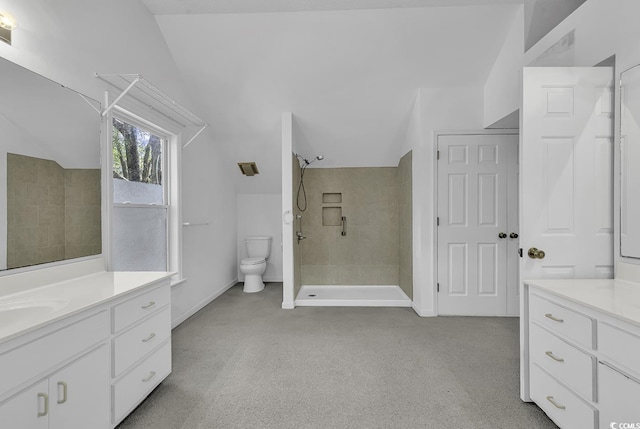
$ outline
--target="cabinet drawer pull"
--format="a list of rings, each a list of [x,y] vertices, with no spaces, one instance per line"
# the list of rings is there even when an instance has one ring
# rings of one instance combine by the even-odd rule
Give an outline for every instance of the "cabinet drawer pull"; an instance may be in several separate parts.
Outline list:
[[[151,333],[147,338],[143,339],[142,338],[142,342],[146,342],[144,343],[151,341],[154,337],[155,339],[156,334],[155,333]]]
[[[556,402],[553,397],[554,396],[547,396],[546,399],[553,405],[557,408],[563,410],[564,410],[567,408],[563,405],[561,405]]]
[[[56,382],[58,387],[62,386],[63,390],[62,400],[58,399],[57,404],[64,404],[67,400],[67,392],[68,388],[67,383],[63,381]]]
[[[44,402],[44,408],[43,412],[39,412],[37,413],[37,417],[42,417],[47,415],[49,411],[49,398],[48,394],[44,393],[38,393],[37,396],[39,398],[43,398]]]
[[[154,306],[156,303],[154,301],[150,301],[147,305],[142,305],[141,308],[143,309],[147,309]]]
[[[552,351],[546,351],[545,354],[549,357],[558,362],[564,362],[564,359],[555,356]]]
[[[563,323],[564,321],[565,320],[554,317],[551,313],[547,313],[546,315],[545,313],[545,317],[556,322]]]
[[[156,373],[155,371],[151,371],[148,376],[144,378],[140,381],[145,382],[146,382],[150,381],[154,376],[155,378]]]

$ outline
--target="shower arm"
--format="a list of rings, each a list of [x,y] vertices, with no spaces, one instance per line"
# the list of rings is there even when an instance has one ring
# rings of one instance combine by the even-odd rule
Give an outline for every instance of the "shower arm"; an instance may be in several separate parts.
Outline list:
[[[314,158],[314,159],[310,161],[307,159],[296,153],[295,156],[300,159],[304,162],[304,164],[301,168],[305,168],[316,161],[322,160],[324,159],[323,155],[319,155]]]

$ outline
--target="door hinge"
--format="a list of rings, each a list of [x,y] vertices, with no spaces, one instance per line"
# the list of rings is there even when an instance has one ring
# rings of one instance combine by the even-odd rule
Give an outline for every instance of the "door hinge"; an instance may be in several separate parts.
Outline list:
[[[441,225],[440,224],[439,217],[437,217],[437,226]]]
[[[437,160],[441,159],[440,158],[440,152],[438,149],[437,154]]]
[[[438,282],[437,284],[437,291],[439,294],[440,290],[440,286]]]
[[[521,248],[519,248],[518,251],[519,256],[522,258],[523,256],[523,249]]]

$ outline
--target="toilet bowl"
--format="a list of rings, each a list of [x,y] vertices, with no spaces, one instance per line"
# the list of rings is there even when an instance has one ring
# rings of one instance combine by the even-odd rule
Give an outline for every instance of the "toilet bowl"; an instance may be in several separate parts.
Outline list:
[[[257,237],[247,237],[245,240],[248,257],[241,260],[240,267],[241,274],[244,274],[244,292],[248,293],[261,292],[264,288],[264,284],[262,278],[267,266],[267,260],[270,255],[272,237],[266,236],[259,236]]]
[[[264,258],[249,258],[241,260],[240,269],[245,277],[243,292],[250,293],[258,292],[264,289],[264,284],[262,280],[262,275],[266,269],[266,262]]]

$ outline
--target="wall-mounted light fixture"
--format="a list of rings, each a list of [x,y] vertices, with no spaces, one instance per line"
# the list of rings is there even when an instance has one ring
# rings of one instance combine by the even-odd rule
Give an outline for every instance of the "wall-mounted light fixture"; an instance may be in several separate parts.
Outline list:
[[[10,13],[0,11],[0,40],[1,40],[10,45],[11,45],[11,34],[13,30],[17,27],[17,21]]]

